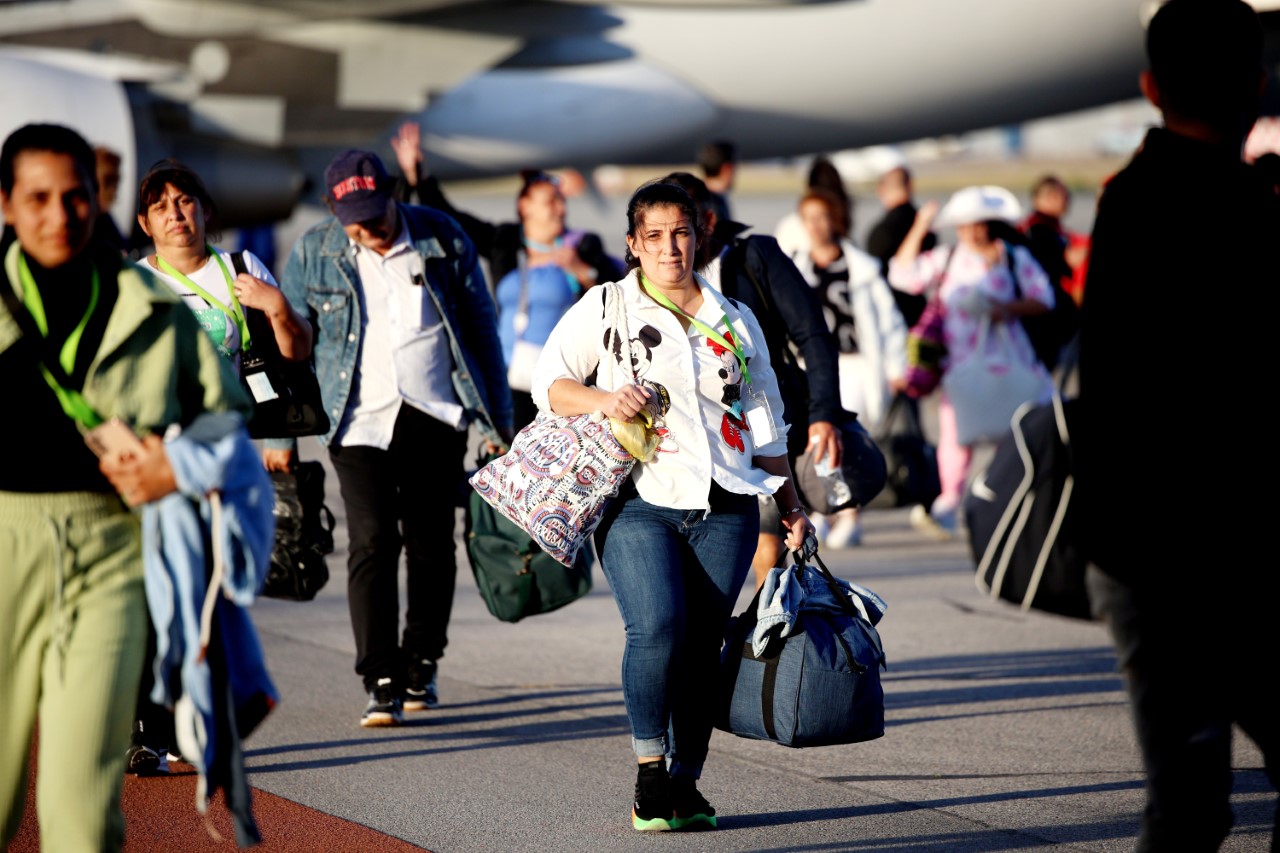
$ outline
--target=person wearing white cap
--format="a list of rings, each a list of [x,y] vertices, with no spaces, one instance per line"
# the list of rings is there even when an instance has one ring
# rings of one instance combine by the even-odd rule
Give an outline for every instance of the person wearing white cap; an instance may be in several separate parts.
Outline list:
[[[983,322],[1007,323],[1009,356],[1043,376],[1043,394],[1047,396],[1052,387],[1049,374],[1037,360],[1032,344],[1017,318],[1047,312],[1053,305],[1053,292],[1047,275],[1025,247],[1007,243],[992,234],[992,223],[1015,223],[1022,215],[1021,205],[1009,190],[996,186],[973,186],[957,191],[939,213],[937,202],[923,204],[910,231],[889,264],[889,285],[911,294],[937,293],[945,309],[944,336],[947,354],[943,364],[944,373],[980,353],[976,345],[981,339],[990,347],[999,339],[979,336]],[[930,508],[915,506],[910,517],[914,526],[938,539],[952,538],[971,457],[971,447],[959,442],[954,402],[944,391],[938,406],[939,436],[937,455],[942,492]],[[956,229],[956,244],[921,252],[924,237],[932,227]],[[958,401],[970,405],[980,401]]]

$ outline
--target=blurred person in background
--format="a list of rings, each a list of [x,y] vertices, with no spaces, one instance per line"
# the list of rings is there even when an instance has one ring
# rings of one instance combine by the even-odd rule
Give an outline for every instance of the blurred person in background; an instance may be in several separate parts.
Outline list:
[[[1148,65],[1139,78],[1143,94],[1162,112],[1162,126],[1149,130],[1140,149],[1102,192],[1092,235],[1092,254],[1082,313],[1078,399],[1082,421],[1073,431],[1083,546],[1091,562],[1085,578],[1094,614],[1106,620],[1126,683],[1146,776],[1146,803],[1136,850],[1208,853],[1218,850],[1232,829],[1233,727],[1237,726],[1258,746],[1273,791],[1280,786],[1280,702],[1272,678],[1280,653],[1274,608],[1279,584],[1268,554],[1276,515],[1273,501],[1251,497],[1275,468],[1270,418],[1233,415],[1258,403],[1260,368],[1273,362],[1274,338],[1256,330],[1239,297],[1263,310],[1274,304],[1280,269],[1275,249],[1280,213],[1274,178],[1241,161],[1242,143],[1257,116],[1265,83],[1264,30],[1254,9],[1240,0],[1169,0],[1151,18],[1146,37]],[[1158,441],[1169,429],[1226,415],[1233,423],[1219,444],[1230,444],[1231,454],[1223,457],[1218,447]],[[1280,849],[1280,834],[1273,822],[1269,840],[1252,825],[1239,841],[1251,849]],[[1189,623],[1202,604],[1216,616],[1206,637]],[[1192,346],[1171,338],[1171,329],[1191,334]]]
[[[120,169],[122,160],[119,154],[106,146],[99,145],[94,147],[96,174],[98,185],[98,215],[95,221],[95,241],[115,246],[124,254],[129,250],[128,240],[121,234],[111,214],[111,209],[118,195],[120,179]]]
[[[446,197],[437,179],[422,173],[423,156],[420,124],[405,122],[392,142],[402,174],[397,186],[397,198],[437,209],[456,219],[488,264],[498,311],[499,330],[512,398],[516,430],[533,421],[537,412],[530,393],[530,381],[534,364],[554,325],[585,291],[599,282],[616,281],[624,273],[621,262],[607,254],[598,235],[568,228],[565,195],[558,177],[543,171],[523,171],[516,201],[517,221],[495,224],[455,209]]]
[[[1032,213],[1019,223],[1019,230],[1026,236],[1030,250],[1047,273],[1056,280],[1078,305],[1082,299],[1085,263],[1087,258],[1089,241],[1088,235],[1078,234],[1066,228],[1064,221],[1071,205],[1071,192],[1065,183],[1055,175],[1045,175],[1033,186],[1031,194]]]
[[[839,239],[852,241],[853,198],[848,194],[842,176],[832,161],[825,154],[814,158],[807,175],[805,189],[822,189],[838,198],[842,208],[838,220],[834,224]],[[809,236],[798,211],[789,212],[775,227],[774,236],[783,252],[793,258],[808,248]]]
[[[1050,375],[1038,359],[1019,318],[1049,311],[1054,297],[1047,276],[1026,247],[992,237],[992,223],[1013,224],[1021,215],[1020,207],[1011,192],[1001,187],[969,187],[956,192],[941,212],[933,200],[922,206],[913,225],[889,265],[889,284],[913,295],[936,291],[944,307],[944,339],[947,351],[943,361],[944,374],[971,358],[986,356],[976,349],[980,324],[989,318],[992,323],[1008,323],[1012,351],[1007,354],[1043,377],[1043,395],[1047,399],[1052,387]],[[959,444],[954,404],[981,405],[981,401],[953,401],[941,389],[938,410],[939,434],[937,457],[942,492],[929,508],[916,504],[909,516],[914,527],[937,539],[951,539],[957,531],[958,513],[972,457],[972,447]],[[924,239],[936,222],[939,227],[955,228],[956,244],[922,251]],[[1011,262],[1017,269],[1016,285],[1010,269]],[[995,339],[987,339],[988,348],[996,345]]]
[[[880,274],[879,261],[854,246],[847,236],[844,201],[829,189],[812,188],[801,197],[797,210],[807,236],[807,248],[790,255],[809,285],[837,345],[841,406],[847,411],[857,413],[859,421],[872,433],[878,426],[894,393],[905,389],[906,351],[906,328],[889,287]],[[823,538],[827,547],[840,548],[862,544],[862,530],[857,508],[845,508],[826,521],[830,524]]]
[[[704,145],[699,151],[698,164],[711,197],[710,203],[720,221],[730,221],[730,214],[729,195],[734,188],[737,172],[738,157],[736,144],[727,140],[715,140]]]
[[[911,173],[906,166],[897,166],[886,171],[877,181],[876,193],[885,211],[881,219],[872,226],[866,240],[866,250],[881,262],[881,273],[887,280],[890,261],[897,252],[916,220],[917,209],[913,201],[913,185]],[[915,325],[925,305],[925,297],[894,288],[895,301],[908,329]],[[919,250],[927,252],[937,245],[937,236],[931,232],[924,234]]]

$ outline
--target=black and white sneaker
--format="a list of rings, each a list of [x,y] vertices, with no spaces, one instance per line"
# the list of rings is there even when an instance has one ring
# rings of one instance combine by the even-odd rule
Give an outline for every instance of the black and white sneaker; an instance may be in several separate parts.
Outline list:
[[[405,711],[421,711],[437,708],[439,704],[437,684],[437,662],[424,659],[410,664],[408,670],[407,685],[405,692],[403,706]]]
[[[382,678],[377,681],[360,721],[361,727],[379,727],[398,726],[403,722],[402,701],[390,678]]]
[[[170,771],[166,749],[156,750],[140,744],[130,746],[126,754],[126,773],[142,777],[146,776],[167,775]]]

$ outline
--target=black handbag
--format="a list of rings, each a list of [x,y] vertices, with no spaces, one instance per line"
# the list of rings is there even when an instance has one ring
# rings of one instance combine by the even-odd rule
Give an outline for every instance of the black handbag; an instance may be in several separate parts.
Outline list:
[[[253,412],[247,425],[251,438],[291,438],[328,433],[331,425],[323,404],[320,388],[312,360],[292,361],[284,358],[280,353],[270,321],[261,310],[246,307],[244,314],[250,337],[250,346],[241,352],[241,383],[253,403]],[[242,252],[236,252],[231,255],[236,274],[247,272]],[[258,400],[265,390],[275,395],[272,399]]]
[[[880,738],[884,733],[884,695],[879,671],[886,666],[882,643],[873,622],[883,611],[883,601],[869,591],[863,590],[880,604],[875,615],[859,613],[813,549],[813,566],[793,553],[801,585],[808,591],[789,634],[782,638],[780,625],[770,630],[763,650],[757,653],[751,639],[756,629],[760,590],[744,612],[732,620],[722,650],[716,728],[744,738],[767,740],[794,748],[855,743]]]
[[[500,620],[513,624],[527,617],[556,610],[588,594],[592,588],[592,570],[594,561],[590,547],[580,548],[572,566],[566,566],[538,547],[528,534],[491,505],[475,490],[471,488],[466,505],[464,536],[468,558],[477,587],[491,614]],[[496,456],[490,455],[481,460],[485,465]]]
[[[274,513],[276,525],[271,561],[261,594],[266,597],[309,602],[330,580],[326,556],[334,551],[333,531],[336,525],[334,515],[324,503],[325,473],[322,463],[315,461],[296,462],[295,470],[290,472],[271,472],[275,493]]]
[[[935,447],[926,439],[919,417],[917,402],[901,393],[894,397],[874,438],[886,457],[887,479],[885,488],[870,505],[874,506],[908,506],[918,504],[928,507],[941,492]]]
[[[1017,604],[1024,610],[1034,609],[1080,619],[1092,619],[1085,581],[1086,558],[1077,540],[1078,524],[1070,436],[1076,403],[1055,393],[1051,403],[1042,405],[1025,404],[1014,414],[1009,432],[1000,440],[989,467],[976,478],[962,504],[980,588],[993,598]]]
[[[794,479],[803,502],[812,511],[826,515],[848,507],[867,507],[885,487],[887,478],[887,461],[880,447],[853,414],[840,425],[840,430],[843,450],[840,475],[845,487],[840,489],[834,474],[823,476],[815,465],[813,447],[807,448],[793,463]]]

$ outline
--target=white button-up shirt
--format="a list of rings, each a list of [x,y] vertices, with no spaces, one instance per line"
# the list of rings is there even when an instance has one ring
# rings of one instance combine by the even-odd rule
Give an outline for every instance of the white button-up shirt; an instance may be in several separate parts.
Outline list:
[[[772,494],[786,481],[752,465],[752,456],[785,456],[787,426],[782,419],[782,403],[762,330],[749,308],[739,307],[700,279],[704,301],[694,317],[743,348],[751,378],[750,386],[743,379],[738,360],[692,325],[685,331],[676,315],[643,293],[635,270],[619,283],[626,308],[628,332],[639,383],[670,401],[659,425],[662,440],[654,461],[636,464],[632,475],[640,497],[653,504],[674,509],[708,510],[708,493],[713,480],[728,491],[741,494]],[[619,365],[618,356],[606,351],[605,285],[590,289],[560,320],[547,341],[534,372],[532,396],[541,410],[551,412],[547,391],[557,379],[565,378],[584,383],[595,373],[597,388],[608,392],[631,380],[627,371],[607,369],[606,356]],[[763,397],[769,409],[776,436],[757,445],[743,415],[735,413],[731,401],[739,396],[744,410],[752,407],[754,398]]]
[[[384,256],[352,241],[360,282],[359,293],[363,326],[360,355],[346,414],[333,439],[341,446],[371,446],[385,450],[390,444],[401,403],[409,404],[460,431],[466,428],[465,413],[452,386],[452,359],[442,318],[422,281],[424,267],[402,221],[400,234]]]

